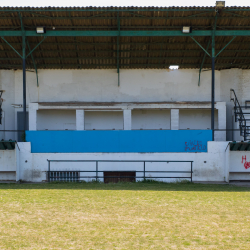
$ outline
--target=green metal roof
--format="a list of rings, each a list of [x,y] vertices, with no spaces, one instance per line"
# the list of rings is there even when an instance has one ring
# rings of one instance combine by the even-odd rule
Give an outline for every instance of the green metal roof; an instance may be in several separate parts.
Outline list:
[[[230,147],[230,151],[250,151],[250,142],[231,142],[229,143]]]
[[[10,141],[5,140],[1,140],[0,143],[0,150],[13,150],[15,149],[15,145],[16,141],[8,140]]]
[[[208,53],[211,49],[210,39],[213,26],[216,21],[215,42],[216,53],[225,48],[217,57],[215,66],[218,70],[228,68],[250,68],[250,7],[226,7],[217,11],[217,18],[215,7],[89,7],[70,7],[66,8],[58,7],[33,8],[29,7],[0,7],[0,14],[0,62],[0,69],[22,69],[21,59],[13,48],[21,55],[22,37],[21,20],[22,20],[27,42],[27,54],[34,49],[33,53],[26,60],[27,68],[33,69],[35,64],[38,69],[105,69],[116,68],[131,69],[139,68],[146,69],[150,68],[159,69],[167,68],[171,65],[178,65],[182,68],[200,68],[203,63],[203,68],[210,68],[211,60],[209,56],[204,57],[205,53],[201,47],[207,48]],[[47,31],[45,36],[36,34],[35,30],[36,26],[45,26]],[[181,30],[182,26],[192,26],[193,30],[192,34],[182,34]],[[197,42],[193,41],[190,36],[194,37]]]

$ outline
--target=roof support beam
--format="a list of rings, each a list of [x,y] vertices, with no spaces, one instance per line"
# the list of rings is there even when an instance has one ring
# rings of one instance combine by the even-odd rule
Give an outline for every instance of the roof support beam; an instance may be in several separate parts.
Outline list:
[[[37,87],[39,87],[38,74],[36,65],[32,52],[34,49],[31,51],[28,40],[27,41],[27,45],[30,52],[29,54],[30,54],[32,59],[35,71],[36,75],[37,83]]]
[[[235,35],[223,48],[219,51],[215,57],[216,57],[229,45],[236,37]]]
[[[61,68],[72,69],[76,67],[80,67],[84,69],[93,69],[97,67],[106,67],[116,69],[117,67],[116,60],[114,63],[110,63],[104,64],[105,63],[89,64],[85,63],[85,64],[70,63],[64,64],[56,63],[58,64],[37,64],[37,68],[44,68],[42,69],[54,67],[55,68]],[[182,68],[188,68],[192,67],[195,68],[199,68],[201,64],[191,63],[180,63],[176,61],[175,62],[158,64],[159,63],[138,63],[120,64],[120,68],[129,68],[148,67],[156,69],[162,68],[165,69],[169,67],[171,65],[178,65]],[[216,67],[219,68],[231,68],[241,66],[248,66],[248,68],[250,64],[250,60],[246,62],[242,63],[216,63]],[[3,69],[12,68],[17,69],[21,68],[21,64],[0,64],[0,68]],[[204,68],[211,69],[211,63],[207,64],[209,63],[203,65]],[[27,68],[32,69],[34,65],[27,64]]]
[[[202,61],[201,66],[199,70],[199,75],[198,86],[200,86],[200,80],[201,72],[203,65],[204,64],[207,53],[205,53]],[[207,45],[206,51],[208,51],[208,49],[211,41],[210,39]]]
[[[135,60],[158,60],[158,64],[161,65],[161,61],[166,60],[175,60],[177,64],[179,59],[180,60],[199,60],[201,56],[187,56],[183,57],[177,56],[167,56],[162,55],[162,56],[155,57],[137,56],[131,56],[123,57],[119,56],[120,60],[124,59]],[[54,56],[48,57],[38,57],[35,59],[40,60],[68,60],[89,59],[96,59],[101,60],[99,59],[116,60],[117,63],[117,61],[115,56],[89,56],[69,57],[59,57],[55,55]],[[230,59],[236,60],[240,60],[244,59],[245,60],[249,60],[248,56],[241,57],[237,56],[224,56],[222,57],[217,58],[220,59],[232,60]],[[4,57],[0,57],[0,61],[16,61],[20,59],[19,57],[9,57],[11,58]],[[162,50],[158,50],[156,51],[151,51],[154,52],[158,52],[163,53],[166,51]],[[246,51],[244,52],[250,52],[250,50]],[[77,51],[78,50],[73,50],[73,52]],[[120,49],[120,52],[124,52],[123,50],[121,51]],[[68,51],[69,50],[65,51],[67,53]],[[113,51],[111,52],[115,52],[117,51]],[[125,52],[129,52],[131,51],[127,51]],[[194,52],[198,52],[200,51],[196,51]],[[31,59],[26,59],[29,60]]]
[[[130,30],[112,31],[108,30],[104,31],[78,30],[63,30],[59,31],[51,30],[46,32],[46,37],[72,37],[76,36],[81,37],[87,37],[91,36],[100,37],[106,36],[109,37],[113,36],[113,37],[117,36],[126,37],[134,37],[138,36],[155,37],[165,36],[166,37],[170,36],[183,37],[208,36],[212,36],[212,30],[195,30],[190,33],[182,33],[181,30],[147,30],[149,31],[143,30]],[[218,30],[213,32],[215,36],[250,36],[250,30]],[[9,36],[22,36],[22,31],[16,31],[4,30],[0,31],[0,36],[8,37]],[[39,37],[44,36],[41,34],[37,34],[36,31],[25,31],[25,36],[30,37],[28,36]]]
[[[191,36],[191,37],[196,43],[197,44],[201,47],[201,48],[207,55],[211,57],[211,55],[206,51],[208,50],[205,50],[201,44],[194,38]]]
[[[42,41],[40,41],[32,50],[31,49],[29,53],[26,57],[26,58],[30,55],[31,55],[34,50],[48,37],[45,36]],[[30,48],[29,47],[29,49],[30,49]]]
[[[2,40],[3,40],[17,53],[22,59],[22,55],[20,55],[20,54],[10,43],[9,44],[7,40],[6,42],[6,39],[2,36],[1,35]]]

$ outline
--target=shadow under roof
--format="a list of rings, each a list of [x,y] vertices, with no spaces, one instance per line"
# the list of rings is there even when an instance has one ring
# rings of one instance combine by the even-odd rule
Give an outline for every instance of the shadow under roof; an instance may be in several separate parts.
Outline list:
[[[203,68],[211,68],[211,59],[208,55],[204,57],[205,53],[197,43],[192,40],[190,36],[59,36],[49,36],[32,52],[33,60],[31,56],[26,58],[27,69],[34,69],[34,63],[38,69],[117,69],[118,65],[120,69],[165,69],[172,65],[177,65],[181,68],[188,68],[195,69],[200,68],[204,59]],[[21,31],[21,17],[25,31],[34,31],[37,26],[44,26],[48,32],[53,31],[117,31],[120,23],[120,31],[180,31],[183,26],[191,26],[193,31],[211,31],[215,23],[216,7],[85,7],[73,7],[69,8],[55,7],[34,8],[28,7],[0,7],[0,31]],[[215,69],[241,68],[250,69],[250,36],[237,36],[216,58]],[[216,30],[226,31],[231,30],[241,30],[246,31],[250,30],[250,7],[226,7],[217,11]],[[22,69],[22,61],[15,51],[2,39],[0,39],[0,69]],[[22,49],[22,36],[7,36],[3,38],[21,55]],[[215,41],[216,54],[231,41],[232,36],[216,36]],[[44,38],[42,36],[27,36],[27,54]],[[194,37],[201,46],[211,52],[211,36],[199,36]]]

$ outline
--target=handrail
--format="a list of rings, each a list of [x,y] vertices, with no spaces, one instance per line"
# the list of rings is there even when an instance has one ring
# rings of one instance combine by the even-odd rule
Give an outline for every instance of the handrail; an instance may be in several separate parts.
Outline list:
[[[247,140],[247,133],[246,128],[247,128],[246,124],[247,122],[243,112],[240,104],[237,97],[235,92],[234,89],[230,89],[231,92],[233,92],[234,96],[235,97],[230,99],[234,102],[234,103],[235,122],[239,121],[240,131],[240,135],[244,137],[244,141]],[[239,112],[236,111],[240,110],[239,111]]]
[[[63,180],[72,179],[76,180],[76,181],[81,178],[91,178],[96,179],[97,182],[100,178],[104,179],[104,176],[100,176],[98,173],[105,172],[104,170],[99,171],[99,163],[103,162],[107,163],[111,163],[115,162],[122,163],[126,162],[127,163],[143,163],[143,170],[136,170],[132,171],[133,172],[138,173],[143,173],[143,176],[134,176],[135,179],[144,179],[144,180],[152,178],[183,178],[185,179],[190,178],[192,183],[193,179],[193,161],[184,161],[154,160],[51,160],[47,159],[48,165],[48,169],[47,173],[48,181],[49,182],[52,180],[60,180],[60,174],[58,176],[58,173],[63,173],[71,172],[71,176],[65,176],[62,178]],[[53,162],[91,162],[95,163],[95,169],[91,170],[55,170],[51,171],[51,163]],[[147,162],[154,163],[172,163],[190,163],[190,171],[176,171],[170,170],[172,171],[165,171],[159,170],[161,171],[154,170],[150,171],[146,170],[146,164]],[[188,173],[191,175],[189,176],[156,176],[146,176],[146,173]],[[90,173],[95,172],[95,176],[74,176],[73,172],[76,173],[76,172],[81,173]],[[113,178],[117,177],[122,178],[131,178],[131,176],[105,176],[107,178]],[[120,171],[122,170],[119,170],[115,171],[105,171],[108,172],[122,172]],[[57,176],[52,176],[55,171]],[[131,171],[122,171],[123,172],[131,172]]]

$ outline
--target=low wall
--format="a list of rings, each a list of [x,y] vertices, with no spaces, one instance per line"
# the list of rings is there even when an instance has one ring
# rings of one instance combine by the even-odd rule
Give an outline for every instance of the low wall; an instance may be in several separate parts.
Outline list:
[[[26,141],[31,142],[31,153],[79,153],[102,152],[109,153],[138,152],[142,153],[151,152],[207,152],[207,142],[212,140],[212,130],[139,130],[127,131],[121,130],[119,131],[26,131]]]
[[[15,181],[16,179],[16,154],[15,150],[0,150],[0,181]]]
[[[249,180],[250,182],[250,152],[248,151],[231,151],[230,154],[230,166],[229,170],[230,176],[230,180]]]
[[[228,177],[228,158],[227,160],[228,154],[224,153],[229,149],[227,148],[228,142],[208,142],[208,152],[194,153],[31,153],[31,145],[28,141],[23,143],[18,143],[20,149],[18,170],[20,179],[24,181],[39,182],[46,181],[46,172],[48,169],[48,164],[47,159],[52,160],[110,160],[153,161],[193,161],[193,181],[227,181]],[[51,170],[79,171],[82,170],[90,171],[90,175],[95,175],[95,163],[51,163]],[[100,163],[99,170],[107,171],[116,170],[129,170],[131,171],[142,170],[142,163]],[[176,170],[190,170],[190,165],[186,163],[185,164],[167,163],[162,164],[156,163],[147,163],[146,170],[155,170],[159,171],[167,169]],[[174,181],[177,179],[173,178],[174,179],[160,179],[158,180],[170,181]]]

